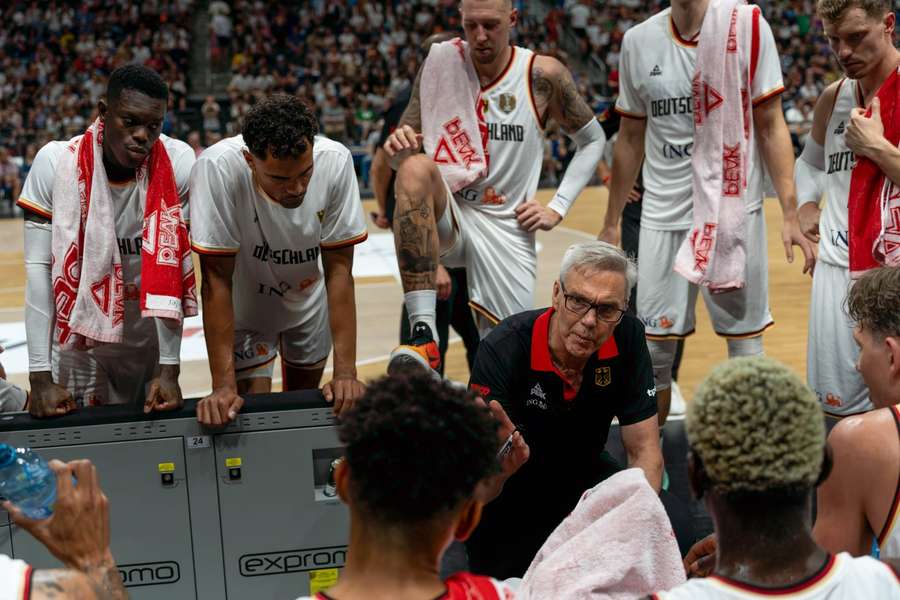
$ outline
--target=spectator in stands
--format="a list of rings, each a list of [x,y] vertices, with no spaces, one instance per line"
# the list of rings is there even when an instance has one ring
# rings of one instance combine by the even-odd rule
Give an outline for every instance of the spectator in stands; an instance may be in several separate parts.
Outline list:
[[[219,133],[221,132],[221,123],[220,119],[221,107],[213,95],[208,95],[201,108],[201,113],[203,117],[203,127],[205,131]]]
[[[514,597],[511,589],[496,580],[460,571],[442,583],[437,573],[443,552],[452,540],[465,540],[478,524],[485,495],[500,470],[498,450],[514,428],[496,402],[489,411],[469,393],[423,373],[382,378],[370,384],[360,401],[339,420],[338,432],[346,454],[335,470],[336,492],[350,508],[351,532],[346,564],[336,585],[316,599],[367,600],[371,598],[427,598],[505,600]],[[528,448],[517,435],[512,450],[500,459],[506,471],[527,459]]]
[[[164,0],[140,3],[134,0],[123,0],[114,4],[64,0],[59,2],[8,2],[0,4],[0,68],[0,138],[13,156],[22,156],[28,144],[42,145],[51,140],[71,137],[65,130],[81,132],[90,120],[108,75],[115,68],[129,62],[148,62],[166,80],[172,82],[172,92],[177,98],[187,94],[188,28],[193,10],[193,0]],[[84,126],[76,129],[75,124],[80,118]]]
[[[686,428],[690,447],[689,476],[695,495],[703,500],[713,519],[718,542],[714,575],[704,579],[693,579],[668,592],[657,593],[656,598],[673,600],[707,598],[755,598],[789,593],[807,598],[865,598],[900,599],[900,585],[889,567],[868,557],[854,558],[845,553],[832,555],[816,543],[811,532],[811,492],[827,474],[829,460],[825,460],[824,415],[814,393],[783,365],[765,357],[741,357],[717,366],[700,386],[688,410]]]
[[[196,156],[200,155],[204,149],[204,146],[202,145],[200,132],[193,130],[188,135],[187,142],[190,147],[194,150]]]
[[[0,196],[4,197],[6,201],[10,203],[17,198],[21,189],[20,169],[13,161],[7,148],[0,146]]]
[[[322,115],[321,117],[324,134],[328,137],[342,143],[347,143],[347,127],[346,112],[339,104],[336,96],[332,95],[327,98],[326,105],[322,110]]]

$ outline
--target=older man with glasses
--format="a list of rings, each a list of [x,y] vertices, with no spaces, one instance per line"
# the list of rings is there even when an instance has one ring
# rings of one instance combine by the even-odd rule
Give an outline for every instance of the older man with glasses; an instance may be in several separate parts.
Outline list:
[[[621,468],[604,450],[612,419],[617,417],[630,466],[642,468],[654,489],[660,489],[663,461],[659,443],[656,394],[652,366],[642,323],[624,311],[637,277],[635,264],[619,249],[605,242],[591,241],[570,246],[563,259],[559,279],[554,283],[552,307],[516,314],[502,321],[480,344],[469,385],[487,400],[498,400],[530,448],[530,459],[505,481],[497,498],[485,507],[482,523],[467,544],[471,571],[500,578],[521,577],[546,538],[574,507],[582,493]]]

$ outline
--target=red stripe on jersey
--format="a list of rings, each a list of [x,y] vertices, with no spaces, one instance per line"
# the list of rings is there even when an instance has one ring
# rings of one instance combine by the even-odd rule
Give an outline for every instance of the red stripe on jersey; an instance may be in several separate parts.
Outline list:
[[[760,10],[757,6],[753,8],[751,43],[750,85],[752,90],[752,84],[754,80],[755,74],[758,64],[758,58],[760,46],[759,27]]]

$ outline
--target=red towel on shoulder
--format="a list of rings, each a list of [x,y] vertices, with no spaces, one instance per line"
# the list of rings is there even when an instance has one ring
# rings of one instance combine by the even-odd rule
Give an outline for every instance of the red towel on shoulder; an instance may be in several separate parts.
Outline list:
[[[850,274],[852,278],[857,278],[867,271],[881,265],[900,266],[900,188],[888,179],[874,162],[864,157],[858,157],[852,172],[848,201],[848,226]],[[876,94],[880,104],[880,112],[884,127],[884,136],[894,146],[900,145],[900,71],[895,70],[882,85]],[[870,107],[865,115],[871,116],[872,112]]]

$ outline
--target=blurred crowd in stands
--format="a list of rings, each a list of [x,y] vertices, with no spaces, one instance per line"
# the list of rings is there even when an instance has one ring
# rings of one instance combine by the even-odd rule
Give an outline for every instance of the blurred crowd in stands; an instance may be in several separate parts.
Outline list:
[[[172,87],[170,110],[163,132],[188,141],[197,151],[239,130],[241,117],[259,97],[277,91],[299,94],[313,101],[319,112],[322,132],[352,148],[364,188],[368,185],[368,166],[381,127],[380,118],[389,105],[408,90],[422,56],[420,42],[432,32],[461,29],[457,0],[366,1],[314,0],[263,1],[259,0],[213,0],[209,5],[209,64],[231,73],[225,94],[190,103],[187,78],[194,0],[122,0],[114,5],[102,0],[10,1],[0,9],[0,138],[0,195],[14,196],[37,149],[49,139],[65,139],[83,132],[93,115],[108,72],[127,62],[140,62],[159,70]],[[625,31],[666,6],[666,0],[559,0],[555,3],[515,1],[521,13],[513,42],[562,59],[571,69],[581,92],[599,114],[613,103],[617,92],[619,47]],[[784,111],[798,151],[812,122],[812,109],[820,91],[840,74],[816,17],[813,0],[761,0],[759,4],[772,27],[781,54],[787,90],[783,97]],[[569,140],[550,125],[545,148],[545,183],[552,185],[558,180],[572,153]]]
[[[97,102],[105,87],[107,75],[117,67],[131,62],[145,64],[157,70],[170,83],[172,109],[184,102],[189,89],[186,77],[190,43],[189,26],[194,0],[119,0],[114,3],[103,0],[62,0],[40,1],[6,0],[0,4],[0,134],[0,194],[8,201],[18,190],[38,149],[48,140],[69,138],[83,132],[95,114]]]
[[[815,101],[826,86],[840,76],[840,69],[823,34],[821,23],[815,16],[815,0],[758,0],[758,4],[772,29],[780,55],[786,90],[782,97],[783,106],[796,151],[801,149],[806,135],[811,127]],[[592,67],[602,74],[594,92],[595,108],[613,103],[618,90],[618,62],[622,38],[628,29],[668,6],[667,0],[612,0],[602,3],[586,1],[565,0],[558,2],[547,19],[548,23],[564,22],[572,33],[575,49],[573,55],[590,57],[588,67]]]

